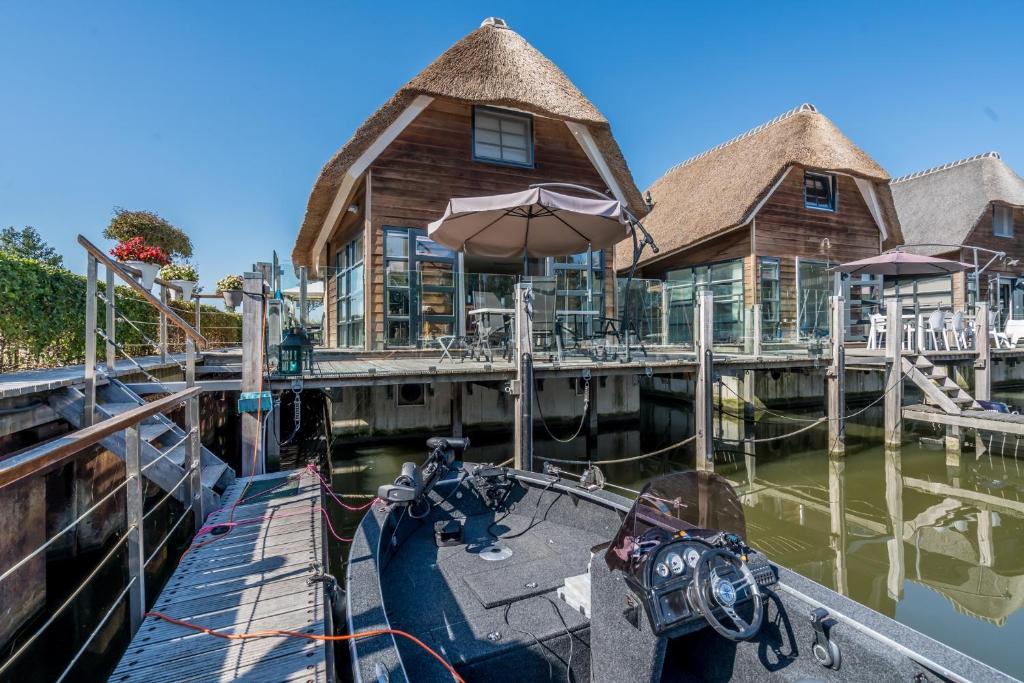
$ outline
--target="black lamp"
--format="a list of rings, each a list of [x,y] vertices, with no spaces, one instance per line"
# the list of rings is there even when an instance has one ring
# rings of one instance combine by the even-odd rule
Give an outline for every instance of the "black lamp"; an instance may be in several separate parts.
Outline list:
[[[302,375],[304,369],[312,368],[313,345],[304,331],[301,327],[292,327],[279,346],[278,353],[279,357],[278,374],[285,375]]]

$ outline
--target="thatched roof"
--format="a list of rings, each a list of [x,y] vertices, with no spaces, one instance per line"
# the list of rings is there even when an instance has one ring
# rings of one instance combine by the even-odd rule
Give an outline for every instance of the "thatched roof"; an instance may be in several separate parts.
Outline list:
[[[993,201],[1024,207],[1024,180],[1007,165],[996,152],[989,152],[895,179],[891,186],[907,245],[920,244],[963,244]],[[949,247],[928,247],[914,250],[923,253],[933,254],[950,251]]]
[[[900,240],[899,225],[886,184],[890,177],[883,168],[849,140],[831,121],[810,104],[804,104],[764,124],[669,169],[649,190],[654,206],[643,222],[658,244],[661,253],[656,257],[647,251],[641,264],[677,252],[696,243],[744,224],[749,220],[751,212],[769,192],[785,170],[793,165],[843,173],[877,182],[876,188],[891,242]],[[630,263],[628,249],[621,245],[616,264]]]
[[[312,190],[303,222],[291,255],[296,265],[312,265],[309,253],[347,170],[400,115],[417,96],[425,95],[468,103],[511,107],[547,117],[586,124],[632,210],[641,214],[646,208],[605,117],[572,83],[556,65],[500,20],[488,19],[481,27],[462,38],[404,86],[358,128],[353,136],[324,166]]]

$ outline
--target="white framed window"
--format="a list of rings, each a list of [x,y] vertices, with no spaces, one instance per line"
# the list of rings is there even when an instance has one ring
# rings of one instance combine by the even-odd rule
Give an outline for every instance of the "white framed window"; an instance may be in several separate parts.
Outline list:
[[[526,114],[484,107],[473,107],[473,157],[477,160],[520,166],[533,167],[533,150],[532,116]]]
[[[1013,238],[1014,234],[1014,223],[1013,208],[1008,206],[1000,205],[993,205],[993,236]]]
[[[804,189],[805,199],[805,207],[828,211],[836,211],[836,181],[833,175],[809,172],[805,172],[805,185]]]

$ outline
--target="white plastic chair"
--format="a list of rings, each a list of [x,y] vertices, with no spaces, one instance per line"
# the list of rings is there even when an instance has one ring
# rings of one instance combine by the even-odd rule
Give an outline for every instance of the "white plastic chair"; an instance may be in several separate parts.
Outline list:
[[[952,336],[953,342],[958,350],[964,350],[966,347],[966,340],[964,314],[961,310],[952,315],[949,321],[949,325],[945,330],[946,335],[944,339],[948,348],[952,348],[949,342],[949,336]]]
[[[932,346],[934,350],[948,350],[945,337],[945,312],[940,309],[936,309],[929,317],[925,324],[925,330],[932,342]],[[942,339],[942,345],[945,349],[940,349],[939,340]]]
[[[886,332],[886,316],[879,314],[871,314],[869,318],[870,325],[867,349],[881,349],[884,343]]]
[[[996,348],[1011,348],[1009,336],[1004,332],[1000,332],[997,328],[997,324],[995,312],[989,310],[988,317],[988,321],[989,335],[995,343]]]

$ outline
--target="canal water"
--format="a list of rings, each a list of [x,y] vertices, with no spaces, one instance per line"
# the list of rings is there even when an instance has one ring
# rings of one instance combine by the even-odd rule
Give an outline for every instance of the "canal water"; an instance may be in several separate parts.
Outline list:
[[[1024,486],[1024,441],[996,438],[987,452],[979,457],[973,447],[965,448],[959,462],[949,462],[932,426],[906,423],[903,449],[887,453],[882,444],[882,408],[870,408],[848,423],[848,448],[844,457],[828,457],[825,423],[794,436],[758,444],[744,444],[745,424],[726,408],[715,412],[716,470],[732,482],[746,510],[748,541],[776,562],[1014,676],[1024,679],[1024,659],[1018,650],[1024,639]],[[539,468],[544,456],[562,459],[628,457],[650,452],[682,440],[693,432],[693,409],[689,403],[644,398],[638,420],[602,428],[596,438],[560,443],[536,428],[535,457]],[[371,495],[378,485],[391,482],[404,460],[420,461],[425,453],[422,439],[369,446],[334,444],[333,479],[336,490]],[[610,483],[637,490],[653,476],[694,466],[691,444],[654,458],[601,467]],[[820,412],[775,411],[759,414],[752,435],[759,440],[788,434],[808,425]],[[468,460],[500,462],[510,456],[510,435],[473,438]],[[997,392],[993,398],[1024,407],[1024,390]],[[357,515],[336,514],[336,522],[350,535],[358,521]],[[334,571],[343,576],[343,549],[336,548]],[[557,437],[572,435],[572,426],[551,429]]]

